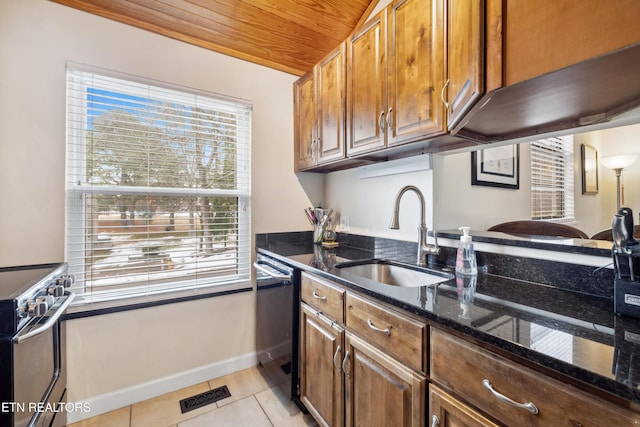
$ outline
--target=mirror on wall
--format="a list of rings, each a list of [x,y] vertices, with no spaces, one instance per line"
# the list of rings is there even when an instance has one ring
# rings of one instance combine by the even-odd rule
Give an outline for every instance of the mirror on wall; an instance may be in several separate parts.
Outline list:
[[[640,209],[640,159],[621,170],[619,192],[616,171],[604,166],[602,159],[621,154],[640,154],[640,123],[626,126],[573,134],[573,199],[574,221],[568,224],[579,229],[589,236],[610,228],[612,219],[617,210],[617,198],[619,193],[622,206],[630,207],[634,212],[635,223],[638,224]],[[532,212],[531,143],[520,143],[519,158],[519,188],[507,188],[472,185],[472,173],[471,154],[467,152],[439,156],[434,165],[434,227],[439,230],[454,230],[461,226],[469,226],[476,230],[486,230],[496,224],[510,221],[531,219]]]
[[[599,168],[598,159],[598,151],[593,147],[589,145],[581,144],[581,163],[580,163],[582,182],[582,195],[594,195],[598,193],[599,186],[598,185],[598,172]]]

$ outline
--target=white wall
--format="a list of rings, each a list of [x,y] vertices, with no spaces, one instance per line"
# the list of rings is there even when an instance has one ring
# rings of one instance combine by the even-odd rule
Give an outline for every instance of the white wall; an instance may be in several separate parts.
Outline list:
[[[88,401],[92,409],[88,414],[70,413],[68,418],[75,420],[105,412],[200,382],[255,365],[255,335],[254,297],[252,293],[242,293],[104,315],[67,321],[68,402]]]
[[[607,156],[621,154],[638,154],[639,158],[635,163],[622,172],[622,184],[624,188],[624,206],[631,207],[636,215],[634,223],[638,223],[637,213],[640,212],[640,124],[622,127],[597,131],[576,135],[576,169],[578,173],[576,177],[576,212],[581,213],[580,217],[581,223],[589,235],[604,229],[611,228],[612,217],[616,210],[616,178],[614,172],[599,164],[598,177],[599,190],[597,195],[581,195],[580,155],[580,143],[597,149],[599,159]]]
[[[455,229],[461,226],[467,226],[477,230],[485,230],[493,225],[511,220],[530,219],[530,176],[527,165],[530,161],[530,151],[527,145],[522,144],[520,148],[520,173],[519,190],[512,189],[471,185],[471,152],[452,154],[442,154],[434,156],[434,174],[435,178],[434,191],[435,227],[442,230]]]
[[[323,197],[323,175],[293,173],[293,112],[292,85],[297,77],[212,52],[43,0],[1,0],[0,5],[0,196],[3,208],[0,217],[0,262],[2,266],[60,261],[64,260],[65,68],[67,61],[99,67],[253,101],[252,153],[253,165],[252,232],[310,229],[302,209]],[[254,294],[249,293],[78,320],[69,322],[69,400],[74,401],[125,390],[130,392],[145,382],[174,377],[183,371],[214,364],[245,357],[247,352],[254,352]]]
[[[400,230],[390,230],[389,225],[392,218],[395,196],[402,187],[409,184],[417,186],[423,194],[426,201],[426,223],[430,230],[433,224],[433,171],[430,170],[363,179],[359,178],[357,168],[327,174],[325,184],[327,207],[333,208],[337,212],[336,219],[338,225],[341,218],[349,218],[350,225],[349,229],[350,233],[390,238],[417,242],[418,238],[417,228],[420,221],[420,206],[418,197],[412,192],[405,193],[400,203]]]

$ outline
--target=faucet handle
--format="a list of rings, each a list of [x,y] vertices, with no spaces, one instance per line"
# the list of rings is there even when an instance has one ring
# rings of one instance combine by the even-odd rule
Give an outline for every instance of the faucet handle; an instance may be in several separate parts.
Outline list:
[[[438,237],[438,234],[436,230],[433,230],[434,244],[434,245],[436,249],[439,248],[437,237]]]
[[[438,235],[437,231],[433,230],[434,244],[432,245],[427,245],[427,250],[428,248],[427,254],[430,256],[436,256],[440,255],[441,251],[441,250],[438,244],[438,240],[437,239]]]

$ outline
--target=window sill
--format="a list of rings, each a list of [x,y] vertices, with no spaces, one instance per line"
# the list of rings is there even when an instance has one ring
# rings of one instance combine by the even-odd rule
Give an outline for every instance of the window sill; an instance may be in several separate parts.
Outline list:
[[[64,315],[63,320],[68,320],[126,311],[177,303],[247,292],[251,292],[254,288],[250,282],[243,282],[234,284],[211,286],[195,289],[189,289],[167,292],[158,294],[94,302],[83,302],[71,306]]]

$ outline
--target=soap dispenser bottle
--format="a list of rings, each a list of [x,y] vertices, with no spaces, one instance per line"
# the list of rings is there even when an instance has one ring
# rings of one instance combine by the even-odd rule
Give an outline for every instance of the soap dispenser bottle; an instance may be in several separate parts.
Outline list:
[[[463,235],[461,236],[457,252],[456,265],[456,273],[462,275],[477,275],[477,265],[472,239],[469,233],[470,231],[470,227],[461,227],[458,229],[463,231]]]

